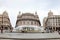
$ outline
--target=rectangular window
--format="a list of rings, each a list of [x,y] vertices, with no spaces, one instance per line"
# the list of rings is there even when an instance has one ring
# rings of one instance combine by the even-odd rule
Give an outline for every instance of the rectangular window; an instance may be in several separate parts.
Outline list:
[[[31,25],[33,25],[33,21],[32,20]]]

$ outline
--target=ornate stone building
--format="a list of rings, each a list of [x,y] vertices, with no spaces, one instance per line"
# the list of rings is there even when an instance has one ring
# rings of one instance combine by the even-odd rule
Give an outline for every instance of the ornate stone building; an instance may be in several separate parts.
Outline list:
[[[8,14],[5,10],[2,15],[1,13],[0,15],[0,31],[2,27],[3,31],[13,30],[12,29],[12,24],[11,26],[10,20],[8,16]]]
[[[37,12],[35,12],[35,16],[33,13],[25,13],[21,14],[19,13],[18,17],[17,15],[16,27],[16,28],[19,27],[27,27],[22,29],[26,29],[30,30],[31,29],[32,30],[34,26],[35,27],[37,27],[41,26],[41,24],[39,18],[37,14]],[[32,28],[29,28],[29,27],[33,27]]]
[[[53,12],[49,11],[48,13],[48,17],[45,17],[43,21],[43,26],[48,29],[53,31],[57,31],[60,30],[60,15],[53,15]]]
[[[41,26],[38,15],[36,13],[35,15],[31,13],[24,13],[20,15],[20,13],[17,18],[16,27],[18,26],[25,25],[30,25]]]

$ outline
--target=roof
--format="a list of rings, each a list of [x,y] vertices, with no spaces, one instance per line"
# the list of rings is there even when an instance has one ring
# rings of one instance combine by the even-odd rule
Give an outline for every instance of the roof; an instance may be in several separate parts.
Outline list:
[[[54,15],[49,17],[47,18],[60,18],[60,15]]]
[[[20,15],[19,13],[18,17],[25,16],[37,16],[39,15],[35,15],[32,13],[23,13]]]
[[[24,13],[21,15],[33,15],[35,14],[29,13]]]

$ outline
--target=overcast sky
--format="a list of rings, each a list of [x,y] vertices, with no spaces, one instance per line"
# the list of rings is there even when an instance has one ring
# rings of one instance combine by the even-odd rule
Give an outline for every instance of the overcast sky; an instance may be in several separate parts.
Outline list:
[[[35,13],[36,10],[38,14],[42,25],[43,25],[43,19],[45,16],[46,18],[50,9],[54,14],[55,15],[60,15],[60,0],[0,0],[0,14],[1,14],[6,10],[8,13],[11,23],[14,28],[15,24],[16,21],[17,17],[17,16],[19,13],[20,10],[22,14],[23,13],[25,12],[26,14],[26,12]]]

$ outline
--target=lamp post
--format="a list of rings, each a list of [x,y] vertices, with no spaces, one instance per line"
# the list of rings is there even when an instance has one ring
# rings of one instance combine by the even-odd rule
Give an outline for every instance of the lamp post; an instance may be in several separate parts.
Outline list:
[[[1,33],[3,33],[3,14],[2,16],[2,22],[1,29]]]

